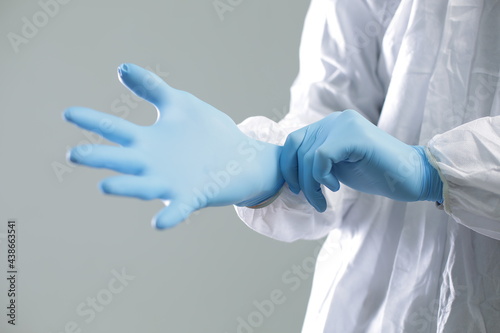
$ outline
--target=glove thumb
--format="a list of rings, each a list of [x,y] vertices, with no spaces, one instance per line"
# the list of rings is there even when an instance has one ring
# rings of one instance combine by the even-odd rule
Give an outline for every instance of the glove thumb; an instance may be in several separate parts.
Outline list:
[[[152,222],[152,226],[158,229],[164,229],[171,228],[175,226],[185,220],[189,218],[190,214],[195,210],[188,205],[180,201],[171,200],[169,205],[165,207],[153,218]]]
[[[171,93],[175,90],[168,85],[157,75],[134,64],[126,63],[128,64],[123,64],[118,67],[118,73],[120,81],[135,94],[153,104],[159,109],[161,106],[166,104],[173,94]]]

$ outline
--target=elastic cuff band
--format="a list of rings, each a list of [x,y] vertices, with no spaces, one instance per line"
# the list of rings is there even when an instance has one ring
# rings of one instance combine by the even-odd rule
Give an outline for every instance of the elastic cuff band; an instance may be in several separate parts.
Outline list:
[[[430,164],[437,170],[443,184],[443,188],[442,192],[443,198],[443,202],[436,202],[436,207],[439,209],[446,211],[447,213],[451,213],[448,202],[449,202],[448,197],[449,194],[448,189],[448,183],[444,176],[443,176],[439,167],[436,160],[430,151],[429,147],[425,145],[425,153],[427,157]]]

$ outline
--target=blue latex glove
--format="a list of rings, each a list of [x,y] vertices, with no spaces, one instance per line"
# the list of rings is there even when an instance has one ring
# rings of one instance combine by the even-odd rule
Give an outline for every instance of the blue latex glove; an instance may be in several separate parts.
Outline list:
[[[296,193],[302,190],[309,203],[322,213],[326,208],[326,202],[320,187],[321,183],[333,191],[337,191],[342,183],[359,191],[384,196],[401,201],[413,201],[426,200],[442,202],[442,182],[436,169],[429,163],[425,153],[424,147],[407,145],[378,128],[355,111],[347,110],[343,112],[335,112],[319,121],[289,134],[280,158],[282,173],[291,190]]]
[[[204,207],[235,204],[245,206],[253,206],[271,197],[278,192],[284,182],[279,169],[279,157],[282,147],[262,142],[249,138],[240,131],[230,117],[188,93],[171,88],[156,75],[132,64],[123,64],[118,69],[120,81],[136,94],[155,105],[159,113],[156,123],[150,126],[139,126],[118,117],[81,107],[72,107],[64,112],[65,119],[83,128],[97,133],[122,146],[96,145],[80,146],[72,149],[68,155],[72,162],[96,168],[107,168],[126,174],[107,178],[99,184],[104,193],[146,199],[162,199],[168,205],[153,218],[153,225],[160,229],[174,226],[187,218],[193,212]]]

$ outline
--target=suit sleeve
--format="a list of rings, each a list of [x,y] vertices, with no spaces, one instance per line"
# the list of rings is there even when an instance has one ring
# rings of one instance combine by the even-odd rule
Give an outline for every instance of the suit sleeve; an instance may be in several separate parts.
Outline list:
[[[428,146],[430,161],[439,169],[444,185],[444,210],[458,222],[481,234],[500,240],[500,116],[482,118],[469,122],[435,137],[429,141]]]

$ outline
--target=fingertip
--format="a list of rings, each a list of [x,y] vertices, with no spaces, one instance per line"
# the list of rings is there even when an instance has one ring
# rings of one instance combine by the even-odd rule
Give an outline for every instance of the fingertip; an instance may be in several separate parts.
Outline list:
[[[314,206],[317,211],[321,213],[325,211],[327,205],[326,200],[322,192],[320,192],[322,191],[318,192],[316,197],[314,199]]]
[[[339,191],[340,187],[340,184],[332,185],[327,185],[325,184],[326,187],[333,192],[335,192]]]
[[[135,86],[138,73],[141,73],[143,69],[139,66],[129,63],[123,63],[117,68],[118,76],[120,81],[127,86],[134,84]]]
[[[70,121],[71,119],[71,108],[69,108],[67,109],[62,112],[62,116],[63,120]]]
[[[322,213],[326,211],[327,205],[325,200],[324,200],[322,201],[321,201],[317,203],[315,208],[318,212]]]
[[[318,206],[314,206],[315,210],[320,213],[322,213],[326,210],[324,209],[322,209]]]
[[[77,126],[81,126],[78,124],[81,120],[83,115],[84,116],[88,114],[89,109],[79,106],[72,106],[63,111],[63,119],[70,122],[76,124]]]
[[[62,115],[64,120],[72,122],[75,113],[76,107],[72,106],[74,107],[70,107],[63,111]]]
[[[152,228],[158,230],[163,230],[159,224],[156,216],[152,218],[150,223]]]
[[[323,213],[326,209],[326,202],[324,198],[324,197],[320,198],[317,198],[317,199],[310,202],[311,204],[315,209],[317,211],[321,213]]]
[[[291,192],[297,195],[298,193],[299,195],[300,189],[296,188],[296,187],[289,184],[288,185],[288,186]]]
[[[140,66],[135,65],[131,63],[123,63],[119,66],[118,66],[117,70],[119,78],[123,78],[128,76],[129,75],[137,68],[142,69]]]
[[[92,155],[97,147],[96,145],[88,144],[83,144],[85,145],[80,145],[72,148],[67,154],[67,160],[74,163],[89,166],[94,166],[91,162],[96,157]]]
[[[320,187],[319,188],[313,191],[308,192],[304,192],[305,195],[307,200],[315,209],[316,210],[321,213],[325,211],[327,205],[326,200]]]
[[[152,220],[151,223],[152,227],[158,230],[163,230],[170,229],[177,225],[177,223],[172,223],[168,221],[166,221],[160,217],[155,216]]]
[[[78,163],[78,159],[76,155],[77,155],[74,150],[75,149],[71,149],[66,152],[66,160],[74,163]]]
[[[164,200],[163,202],[166,206],[152,218],[150,223],[152,228],[158,230],[164,230],[168,228],[169,228],[169,226],[161,217],[163,214],[165,209],[166,209],[170,206],[172,201],[170,200]]]
[[[98,185],[99,190],[104,194],[112,194],[112,187],[109,182],[105,179],[106,180],[102,180]]]
[[[178,200],[170,200],[164,201],[168,205],[161,210],[153,219],[152,224],[156,229],[169,229],[174,227],[184,221],[188,220],[190,215],[194,210],[192,207]]]
[[[337,192],[340,188],[340,183],[338,179],[331,173],[330,173],[326,175],[325,175],[322,180],[321,183],[323,184],[329,189],[334,192]]]
[[[121,64],[118,68],[118,75],[121,76],[125,75],[128,71],[129,69],[129,65],[128,63],[125,63]]]

